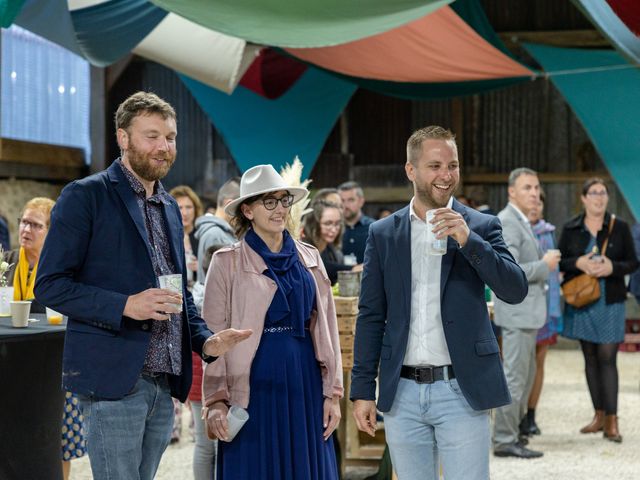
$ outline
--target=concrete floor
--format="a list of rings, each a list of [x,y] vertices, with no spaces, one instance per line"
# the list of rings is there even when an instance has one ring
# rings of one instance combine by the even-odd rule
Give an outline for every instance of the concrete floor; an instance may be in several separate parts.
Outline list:
[[[640,353],[620,353],[618,357],[620,380],[619,412],[621,433],[625,437],[622,445],[603,440],[601,435],[580,435],[577,430],[591,419],[592,411],[583,371],[583,360],[580,351],[574,348],[566,349],[552,348],[547,358],[545,384],[537,414],[542,435],[533,439],[531,447],[545,452],[544,458],[533,460],[505,459],[491,457],[491,479],[499,480],[559,479],[563,480],[584,479],[640,479]],[[156,478],[160,480],[192,479],[191,466],[192,445],[187,432],[182,441],[168,448],[163,458]],[[88,458],[84,457],[73,461],[71,480],[91,480]],[[370,469],[351,470],[348,476],[349,480],[360,480],[373,473]],[[563,342],[564,347],[576,347],[569,343]]]

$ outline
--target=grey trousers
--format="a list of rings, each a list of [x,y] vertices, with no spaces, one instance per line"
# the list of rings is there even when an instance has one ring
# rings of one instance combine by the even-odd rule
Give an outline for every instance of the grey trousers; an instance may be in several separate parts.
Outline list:
[[[495,413],[495,417],[493,441],[494,448],[498,448],[518,442],[519,424],[527,409],[528,398],[534,381],[536,370],[536,360],[535,356],[537,329],[522,329],[502,326],[502,348],[505,374],[508,387],[512,397],[511,404],[498,408]]]

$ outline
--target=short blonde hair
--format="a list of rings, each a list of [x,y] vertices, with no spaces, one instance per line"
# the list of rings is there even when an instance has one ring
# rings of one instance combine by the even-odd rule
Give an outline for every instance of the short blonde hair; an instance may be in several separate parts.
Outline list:
[[[410,137],[407,143],[407,161],[415,165],[422,154],[423,142],[430,139],[449,141],[452,142],[457,152],[457,147],[455,141],[455,135],[449,130],[439,126],[428,126],[415,131]]]
[[[35,210],[43,214],[46,218],[46,225],[48,229],[50,225],[50,220],[51,212],[56,202],[49,198],[45,197],[34,197],[26,203],[22,210],[21,215],[22,216],[26,210],[30,209]]]

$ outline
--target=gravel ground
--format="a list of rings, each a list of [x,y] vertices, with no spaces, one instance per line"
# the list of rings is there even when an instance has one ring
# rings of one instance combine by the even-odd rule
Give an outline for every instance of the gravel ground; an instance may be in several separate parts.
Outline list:
[[[560,479],[565,480],[582,479],[627,479],[640,478],[640,353],[620,353],[618,357],[620,376],[619,417],[620,430],[624,438],[623,444],[617,444],[604,440],[601,434],[581,435],[577,431],[592,418],[593,412],[584,378],[582,354],[576,349],[556,349],[550,349],[547,360],[545,384],[536,418],[543,434],[532,440],[529,447],[544,451],[544,457],[536,460],[504,459],[491,457],[491,475],[494,480]],[[191,460],[193,446],[188,430],[185,426],[182,440],[177,444],[170,446],[165,453],[156,478],[160,480],[192,479]],[[91,476],[88,459],[84,457],[73,461],[71,480],[89,480]],[[352,480],[363,478],[372,471],[360,469],[348,472],[348,478]],[[184,415],[184,422],[188,422],[188,415]]]

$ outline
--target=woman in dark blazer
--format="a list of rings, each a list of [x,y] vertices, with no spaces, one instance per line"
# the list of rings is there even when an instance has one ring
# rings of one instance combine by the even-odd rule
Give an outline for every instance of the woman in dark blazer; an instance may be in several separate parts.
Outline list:
[[[626,288],[623,277],[637,269],[638,263],[630,230],[626,223],[607,212],[608,198],[608,188],[602,179],[592,178],[584,182],[581,199],[584,207],[584,212],[573,218],[564,225],[559,244],[562,256],[559,269],[564,273],[564,283],[583,273],[599,279],[601,295],[597,302],[578,308],[567,304],[565,311],[565,325],[563,335],[580,341],[585,361],[585,368],[588,386],[595,412],[592,422],[581,429],[580,433],[594,433],[604,430],[604,438],[620,443],[622,439],[618,429],[617,415],[618,377],[616,358],[619,344],[624,340]],[[603,246],[608,236],[606,252],[602,255]],[[613,220],[613,227],[609,235],[609,228]]]

